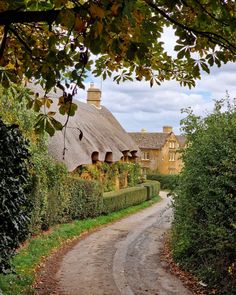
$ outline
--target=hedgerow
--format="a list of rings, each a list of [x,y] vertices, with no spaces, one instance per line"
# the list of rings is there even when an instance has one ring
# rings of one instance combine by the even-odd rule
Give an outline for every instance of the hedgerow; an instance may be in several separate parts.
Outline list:
[[[5,125],[0,118],[0,272],[6,272],[10,267],[10,257],[14,254],[14,250],[18,247],[20,243],[28,235],[28,226],[30,214],[30,203],[26,193],[29,176],[27,168],[27,161],[29,157],[28,146],[27,142],[22,136],[17,126],[15,125]]]
[[[188,116],[183,122],[183,127],[188,139],[188,147],[183,154],[184,168],[180,176],[180,183],[179,188],[175,197],[174,208],[173,235],[173,252],[175,260],[186,269],[189,270],[199,277],[209,288],[213,288],[217,294],[236,294],[236,181],[236,112],[235,105],[230,105],[229,102],[220,101],[216,103],[214,113],[210,114],[206,117],[202,118],[195,116],[191,110],[188,110]]]

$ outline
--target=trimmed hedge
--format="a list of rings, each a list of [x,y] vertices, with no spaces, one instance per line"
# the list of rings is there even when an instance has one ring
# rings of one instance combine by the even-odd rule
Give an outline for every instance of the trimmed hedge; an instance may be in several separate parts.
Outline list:
[[[147,200],[147,188],[145,187],[139,186],[141,187],[135,187],[123,189],[119,190],[121,191],[114,192],[110,192],[104,193],[103,203],[104,203],[103,213],[108,213],[122,209],[129,207],[129,206],[138,204],[146,200]]]
[[[162,189],[167,189],[172,191],[176,189],[178,185],[179,179],[179,175],[176,174],[172,175],[167,175],[156,173],[149,173],[151,174],[147,174],[147,179],[150,180],[154,180],[159,181]]]
[[[159,194],[160,190],[160,182],[153,180],[154,181],[148,180],[150,181],[147,181],[142,185],[147,188],[147,200],[149,200],[155,196],[157,196]]]
[[[147,200],[149,200],[153,197],[157,195],[158,195],[160,188],[160,183],[156,181],[149,181],[137,187],[135,187],[123,189],[117,192],[110,192],[104,193],[103,204],[103,213],[107,214],[108,213],[126,208],[130,206],[139,204]]]
[[[67,189],[70,193],[70,197],[69,214],[71,219],[82,219],[95,217],[101,215],[103,208],[103,191],[101,183],[91,180],[86,180],[70,177],[68,177],[67,182]]]

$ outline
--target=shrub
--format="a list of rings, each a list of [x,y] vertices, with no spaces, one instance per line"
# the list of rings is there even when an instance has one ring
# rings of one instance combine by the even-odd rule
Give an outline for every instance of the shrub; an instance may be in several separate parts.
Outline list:
[[[150,180],[155,180],[160,182],[161,188],[162,189],[167,189],[173,191],[177,188],[178,184],[179,175],[167,175],[156,173],[150,173],[148,174],[147,175],[147,179]]]
[[[101,184],[99,182],[91,180],[85,180],[73,177],[68,177],[66,184],[65,189],[69,191],[71,195],[70,198],[69,210],[69,214],[72,219],[82,219],[86,218],[95,217],[102,213],[103,203],[103,193]]]
[[[31,232],[36,233],[42,230],[47,230],[51,226],[55,224],[65,222],[70,220],[68,209],[69,204],[70,200],[70,195],[69,190],[65,189],[65,185],[68,174],[66,167],[62,164],[58,163],[47,154],[47,151],[38,151],[33,153],[32,160],[34,166],[32,172],[32,189],[31,193],[28,197],[32,200],[33,206],[33,213],[31,219]]]
[[[181,174],[179,188],[175,197],[174,208],[173,237],[173,251],[175,260],[185,268],[191,271],[207,284],[209,287],[217,290],[218,294],[236,294],[236,252],[235,250],[236,240],[236,146],[235,142],[236,136],[236,118],[235,105],[231,106],[227,101],[228,107],[221,102],[217,102],[214,113],[210,114],[205,118],[201,118],[194,115],[191,110],[188,110],[188,116],[183,122],[188,141],[188,147],[183,154],[184,168]],[[224,106],[225,111],[221,110]]]
[[[20,242],[24,240],[27,235],[30,210],[30,204],[26,195],[26,187],[28,180],[27,161],[29,157],[29,153],[27,148],[27,144],[16,126],[12,125],[6,126],[0,119],[0,201],[0,272],[5,272],[9,267],[10,258],[13,254],[15,249],[18,247]]]
[[[143,186],[147,188],[147,200],[149,200],[155,196],[157,196],[159,194],[160,190],[160,182],[156,181],[152,181],[150,180],[143,183]]]
[[[107,214],[107,213],[119,210],[134,205],[139,204],[146,200],[147,200],[147,188],[145,187],[141,186],[137,187],[122,189],[120,191],[114,192],[110,192],[104,193],[103,204],[104,202],[104,207],[103,212]]]

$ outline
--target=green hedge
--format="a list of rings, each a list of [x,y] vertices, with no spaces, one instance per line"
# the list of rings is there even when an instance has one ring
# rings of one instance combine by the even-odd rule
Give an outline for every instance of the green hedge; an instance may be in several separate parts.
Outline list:
[[[160,182],[153,180],[154,181],[148,180],[150,181],[147,181],[142,185],[147,188],[147,200],[149,200],[155,196],[157,196],[159,194],[160,190]]]
[[[26,192],[29,176],[27,168],[27,162],[29,158],[28,145],[16,126],[12,125],[5,125],[0,118],[0,176],[1,174],[0,183],[0,272],[6,272],[10,266],[10,259],[14,252],[14,251],[25,238],[28,233],[28,226],[30,211],[30,203],[27,198]]]
[[[139,186],[141,187],[135,187],[123,189],[119,190],[121,191],[114,192],[110,192],[104,193],[103,203],[104,203],[103,213],[107,214],[108,213],[122,209],[129,207],[129,206],[138,204],[146,200],[147,200],[147,188],[145,187]]]
[[[151,174],[147,174],[147,179],[150,180],[154,180],[159,181],[162,189],[167,189],[172,191],[176,189],[178,185],[179,175],[176,174],[172,175],[167,175],[156,173],[149,173]]]
[[[68,177],[67,181],[66,188],[70,193],[70,197],[69,214],[71,219],[83,219],[87,218],[94,217],[101,215],[103,207],[103,191],[102,186],[99,182],[90,180],[86,180],[70,177]]]

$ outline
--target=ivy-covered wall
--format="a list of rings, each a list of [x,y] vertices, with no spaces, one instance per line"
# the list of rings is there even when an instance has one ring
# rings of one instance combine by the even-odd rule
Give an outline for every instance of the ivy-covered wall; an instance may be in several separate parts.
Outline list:
[[[140,165],[137,163],[119,161],[121,162],[112,163],[112,164],[98,162],[97,164],[91,165],[87,165],[79,167],[74,173],[74,175],[77,175],[83,179],[88,179],[100,181],[102,184],[104,192],[114,191],[118,191],[120,189],[134,186],[142,182],[141,172]]]

